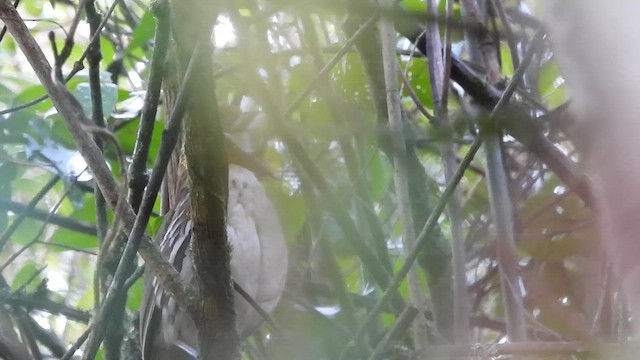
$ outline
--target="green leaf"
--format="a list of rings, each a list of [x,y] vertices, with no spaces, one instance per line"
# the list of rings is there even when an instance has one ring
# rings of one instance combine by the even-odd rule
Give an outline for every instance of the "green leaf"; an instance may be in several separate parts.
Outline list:
[[[106,38],[105,36],[101,36],[100,46],[100,50],[103,58],[106,63],[104,66],[108,66],[108,65],[114,58],[116,54],[116,50],[113,43]]]
[[[23,104],[34,100],[46,94],[46,91],[43,86],[39,85],[35,85],[27,88],[22,91],[15,96],[14,100],[12,105],[15,106]],[[53,104],[50,99],[48,99],[33,105],[29,107],[29,111],[46,111],[51,108]]]
[[[404,8],[409,11],[418,12],[424,13],[426,10],[426,6],[427,6],[425,2],[421,0],[402,0],[401,3]]]
[[[293,101],[308,85],[310,79],[312,79],[317,72],[312,64],[308,62],[302,62],[295,65],[290,69],[289,78],[287,86],[288,93],[291,101]],[[310,94],[311,98],[314,94],[313,92]]]
[[[63,228],[58,228],[49,240],[48,242],[63,245],[65,247],[53,246],[49,248],[59,251],[67,251],[71,249],[84,249],[86,250],[97,249],[98,245],[98,241],[96,237],[76,232]]]
[[[138,128],[140,119],[139,118],[134,121],[129,122],[124,126],[119,129],[116,135],[124,153],[129,154],[133,153],[135,146]],[[161,122],[156,122],[153,132],[151,145],[149,151],[149,166],[153,166],[153,160],[156,158],[159,147],[163,126]]]
[[[100,86],[101,88],[102,101],[103,113],[105,118],[110,116],[115,108],[118,98],[118,89],[116,85],[108,82],[101,82]],[[92,113],[92,106],[90,84],[87,82],[77,84],[74,94],[76,98],[80,103],[87,117],[91,119]]]
[[[21,4],[24,9],[31,18],[31,16],[36,17],[40,17],[43,13],[43,5],[41,1],[26,1]]]
[[[547,98],[547,101],[550,108],[554,108],[559,106],[565,103],[568,99],[568,97],[566,91],[566,87],[562,84],[554,89],[549,95]]]
[[[20,225],[13,234],[11,238],[11,242],[15,244],[25,245],[32,241],[39,233],[41,229],[44,224],[28,218],[27,217]]]
[[[17,177],[18,171],[17,165],[13,163],[0,163],[0,198],[6,199],[11,198],[12,188],[11,184],[13,180]],[[8,224],[8,217],[6,211],[0,211],[0,229],[5,229]],[[6,156],[7,154],[0,147],[0,156]]]
[[[545,63],[542,67],[539,74],[538,84],[539,88],[539,92],[544,96],[549,94],[555,90],[559,84],[559,82],[561,79],[560,71],[556,62],[552,60]]]
[[[409,289],[408,280],[405,276],[405,278],[402,282],[398,290],[400,294],[405,300],[409,300]],[[394,269],[394,273],[396,273],[403,265],[403,259],[399,258],[396,262]]]
[[[93,284],[94,277],[90,275],[89,280],[90,282],[87,287],[86,290],[74,305],[76,307],[80,310],[84,310],[87,311],[92,309],[95,305],[94,293]]]
[[[40,275],[33,277],[39,271],[34,262],[29,261],[20,268],[14,277],[11,286],[12,290],[16,290],[27,285],[24,290],[29,293],[35,291],[37,287],[40,283],[42,279]]]
[[[12,91],[9,87],[2,83],[0,83],[0,102],[6,103],[10,103],[13,99],[15,94],[13,90]],[[0,76],[1,81],[5,79],[2,79]]]
[[[502,73],[503,75],[508,77],[512,77],[514,72],[513,63],[509,46],[506,44],[501,44],[500,49],[502,65]]]
[[[341,62],[335,67],[331,73],[331,77],[332,83],[335,83],[335,90],[339,91],[345,102],[359,105],[364,108],[370,106],[370,93],[367,87],[367,79],[362,66],[359,56],[356,54],[347,54]]]
[[[156,217],[151,217],[147,224],[147,232],[150,236],[151,238],[155,238],[164,220],[164,216],[160,216]]]
[[[285,237],[289,243],[293,243],[304,224],[307,212],[306,204],[301,194],[290,195],[286,192],[282,185],[274,181],[264,181],[264,185],[269,198],[274,204],[279,214]]]
[[[433,109],[433,103],[430,79],[428,72],[428,62],[424,59],[413,59],[409,65],[407,71],[407,77],[413,89],[423,106],[430,109]],[[409,92],[404,87],[402,96],[409,96]]]
[[[133,37],[127,48],[127,53],[145,44],[152,39],[155,33],[155,18],[150,12],[146,12],[141,19],[133,33]]]
[[[370,183],[370,194],[372,201],[377,201],[388,192],[392,177],[391,167],[386,157],[382,156],[379,150],[373,147],[370,157],[369,167]]]
[[[140,309],[141,301],[142,303],[143,287],[143,279],[139,278],[131,287],[128,292],[127,304],[125,305],[131,310],[136,310]]]

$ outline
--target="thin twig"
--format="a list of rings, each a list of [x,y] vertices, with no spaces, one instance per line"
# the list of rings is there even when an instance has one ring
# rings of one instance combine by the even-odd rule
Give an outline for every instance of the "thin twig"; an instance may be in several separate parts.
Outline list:
[[[14,8],[5,0],[0,0],[0,15],[4,20],[14,39],[28,59],[40,81],[49,94],[80,151],[89,166],[107,201],[111,207],[122,214],[123,221],[127,230],[132,228],[136,218],[131,208],[118,202],[119,196],[118,187],[101,153],[91,138],[85,131],[82,124],[86,119],[81,106],[65,86],[56,81],[51,77],[52,69],[42,51]],[[152,244],[149,238],[145,236],[141,241],[140,251],[148,267],[153,270],[165,290],[169,293],[181,304],[185,304],[187,297],[180,276],[170,263],[163,258],[156,246]]]
[[[154,47],[150,69],[147,91],[144,99],[144,103],[138,129],[132,162],[129,168],[129,202],[136,212],[139,208],[143,193],[148,181],[146,173],[148,158],[159,101],[164,70],[168,48],[169,40],[170,27],[168,23],[168,15],[166,9],[161,8],[160,2],[156,2],[154,6],[157,21],[156,23]]]
[[[233,287],[236,292],[246,301],[251,305],[273,330],[277,332],[281,332],[281,328],[269,314],[269,313],[264,310],[255,300],[252,296],[245,291],[237,282],[233,281]]]
[[[348,53],[355,42],[359,39],[362,34],[366,34],[378,19],[378,15],[374,15],[365,22],[344,44],[341,48],[327,63],[324,68],[320,70],[314,78],[310,80],[309,85],[302,91],[299,94],[291,103],[284,112],[283,118],[288,118],[308,96],[313,90],[318,83],[320,79],[324,77],[328,72],[332,70],[342,57]]]
[[[430,122],[431,124],[435,124],[436,119],[424,106],[415,91],[415,90],[404,73],[401,70],[399,73],[403,84],[417,108]]]
[[[464,175],[465,171],[470,164],[482,143],[481,139],[478,137],[471,146],[465,157],[458,167],[454,176],[447,185],[441,197],[426,222],[415,243],[402,261],[402,266],[394,276],[388,286],[387,286],[383,295],[370,310],[353,337],[352,341],[358,341],[370,327],[372,322],[383,309],[387,302],[391,299],[391,295],[397,290],[428,240],[428,235],[437,223],[438,219],[445,207],[458,184]],[[340,359],[344,359],[347,354],[348,345],[342,352]]]
[[[378,343],[375,348],[373,352],[369,358],[369,360],[376,360],[381,358],[386,350],[390,341],[399,336],[405,331],[414,320],[419,313],[419,312],[415,307],[407,306],[400,314],[391,328]]]
[[[516,69],[520,66],[520,58],[518,52],[518,45],[515,39],[514,33],[510,22],[507,16],[502,0],[491,0],[491,4],[493,5],[493,9],[496,10],[500,18],[504,31],[506,35],[507,41],[509,47],[512,60],[513,68]]]
[[[93,325],[91,324],[90,324],[81,335],[61,358],[61,360],[70,360],[78,349],[83,345],[89,336],[92,330]]]
[[[3,249],[7,242],[20,225],[28,216],[29,212],[33,210],[37,204],[53,187],[60,179],[60,175],[56,175],[48,181],[30,201],[23,210],[12,222],[5,230],[0,237],[0,250]]]
[[[138,213],[132,226],[126,245],[101,309],[96,315],[95,323],[99,324],[91,334],[84,354],[84,359],[92,359],[96,352],[105,334],[104,320],[117,299],[124,283],[129,275],[128,268],[135,258],[138,248],[143,237],[159,190],[170,159],[178,139],[179,130],[188,102],[190,86],[188,85],[194,75],[199,54],[207,48],[199,43],[194,49],[179,92],[173,112],[165,129],[156,161]],[[189,309],[191,305],[187,301],[187,296],[180,298],[176,298],[182,308]]]
[[[48,218],[45,218],[41,227],[38,233],[34,236],[32,240],[10,256],[5,263],[0,266],[0,273],[9,265],[21,254],[29,248],[38,242],[44,231],[49,223]],[[78,177],[84,173],[88,169],[86,168],[78,174],[73,181],[69,184],[67,188],[54,205],[49,212],[49,217],[57,211],[62,203],[67,197],[76,182]],[[59,178],[57,175],[53,179]]]
[[[28,310],[35,309],[56,315],[61,315],[71,320],[83,323],[88,323],[91,319],[91,313],[74,308],[73,308],[63,303],[52,300],[48,297],[41,297],[41,293],[27,294],[12,292],[6,302],[13,306],[19,306],[24,307]]]
[[[430,80],[435,108],[435,115],[438,120],[436,124],[439,128],[449,135],[449,139],[443,145],[441,149],[445,180],[449,181],[454,175],[456,167],[456,148],[454,143],[451,139],[454,135],[454,130],[448,112],[449,81],[451,61],[451,28],[445,28],[447,42],[444,47],[445,51],[443,55],[438,24],[430,23],[427,28],[429,32],[426,39],[427,53],[430,58],[429,67]],[[463,225],[460,190],[456,189],[453,193],[447,207],[450,225],[453,280],[453,339],[456,343],[465,344],[471,342],[471,333],[469,324],[470,314],[470,302],[467,289],[466,272],[466,257],[464,245]],[[428,1],[428,13],[437,13],[439,8],[436,1]],[[453,0],[447,0],[448,15],[450,15]],[[447,16],[446,24],[449,25],[449,16]]]
[[[405,138],[399,89],[397,80],[398,76],[398,64],[395,52],[396,34],[393,21],[387,17],[382,17],[378,24],[382,53],[387,108],[388,112],[387,116],[391,133],[391,139],[393,151],[394,181],[396,200],[402,226],[402,243],[405,251],[415,244],[415,237],[414,216],[411,205],[411,195],[409,189],[409,168],[407,156],[407,144]],[[413,306],[421,313],[425,311],[426,299],[419,277],[419,268],[415,266],[409,269],[408,279],[409,298]],[[413,322],[412,337],[415,349],[424,349],[427,345],[425,334],[429,331],[426,318],[422,317]]]

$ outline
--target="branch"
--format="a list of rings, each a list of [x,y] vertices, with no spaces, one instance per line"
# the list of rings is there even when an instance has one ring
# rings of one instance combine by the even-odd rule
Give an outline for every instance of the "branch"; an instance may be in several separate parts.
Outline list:
[[[389,342],[395,338],[400,336],[409,326],[414,320],[419,311],[411,306],[407,306],[401,313],[398,317],[396,321],[388,332],[384,336],[380,341],[369,358],[369,360],[376,360],[382,357],[387,347]],[[423,336],[427,336],[424,333]]]
[[[499,117],[500,125],[512,136],[522,144],[545,164],[572,190],[590,207],[594,206],[593,197],[587,178],[578,170],[575,164],[551,142],[545,137],[539,124],[543,119],[553,122],[558,113],[551,113],[552,120],[547,116],[543,116],[542,119],[533,119],[529,114],[528,110],[520,105],[510,103],[502,109],[502,113]],[[488,111],[493,111],[503,93],[487,83],[458,57],[451,54],[451,79],[457,83],[482,107]],[[415,44],[420,52],[427,54],[425,38],[420,36],[423,30],[419,25],[415,24],[398,30],[406,37]]]
[[[52,69],[42,51],[15,9],[7,0],[0,0],[0,16],[4,21],[12,35],[34,70],[38,78],[48,93],[80,151],[92,172],[109,206],[120,214],[126,229],[132,229],[136,218],[132,209],[125,204],[119,204],[119,196],[118,187],[99,149],[89,135],[85,132],[82,124],[88,122],[79,103],[64,85],[53,80]],[[148,267],[152,269],[162,284],[164,289],[174,297],[182,307],[187,305],[187,298],[178,273],[162,256],[155,245],[153,245],[148,237],[144,236],[140,241],[140,252]],[[134,251],[137,246],[132,246]]]
[[[17,293],[13,293],[6,301],[13,306],[21,306],[30,309],[36,309],[57,315],[63,315],[69,319],[83,323],[88,323],[91,318],[91,313],[73,308],[63,303],[59,303],[52,300],[47,297],[39,297],[38,293],[31,295],[25,295]]]
[[[352,341],[357,342],[368,331],[374,320],[383,309],[385,305],[391,298],[393,293],[398,289],[414,262],[429,240],[427,236],[437,224],[438,219],[463,176],[465,172],[481,145],[480,138],[476,138],[467,153],[450,182],[447,185],[440,199],[429,216],[415,243],[402,261],[402,266],[393,277],[389,285],[382,296],[368,313],[356,332]],[[341,353],[340,359],[344,359],[347,354],[347,347]]]
[[[92,224],[80,221],[55,214],[51,214],[44,210],[36,208],[31,208],[27,205],[15,202],[10,200],[0,199],[0,211],[11,211],[15,213],[19,213],[25,211],[27,217],[42,221],[46,221],[51,224],[67,229],[92,236],[96,236],[96,228]]]
[[[213,54],[210,38],[218,7],[203,0],[170,0],[173,32],[176,43],[179,64],[182,71],[193,48],[199,49],[194,66],[197,75],[188,85],[192,90],[186,115],[184,152],[191,186],[189,196],[192,222],[191,247],[198,293],[197,300],[190,312],[197,329],[199,358],[229,360],[240,358],[240,341],[237,331],[230,263],[231,257],[231,247],[228,241],[226,227],[229,173],[224,134],[215,91],[215,80],[212,66]]]
[[[395,50],[397,40],[393,20],[387,17],[382,17],[378,24],[382,52],[386,99],[388,112],[387,116],[391,133],[391,138],[394,169],[394,180],[396,199],[399,208],[400,218],[402,225],[402,240],[405,253],[415,244],[415,238],[414,217],[411,206],[408,174],[409,168],[407,153],[407,145],[404,134],[404,128],[398,82],[398,70],[397,56]],[[426,300],[419,277],[419,269],[416,265],[409,269],[408,277],[409,299],[418,312],[424,312]],[[412,335],[415,350],[422,351],[427,345],[428,326],[425,317],[420,317],[413,322]]]
[[[265,112],[269,118],[276,126],[278,130],[278,135],[286,145],[293,157],[300,165],[313,185],[321,195],[331,215],[344,233],[347,239],[358,255],[366,269],[370,272],[376,284],[385,289],[389,282],[389,272],[364,240],[361,234],[347,210],[335,194],[326,178],[318,168],[287,123],[291,114],[300,100],[296,99],[283,112],[279,107],[277,102],[270,97],[271,91],[260,77],[254,72],[247,72],[250,76],[249,80],[254,84],[255,97],[261,100]],[[371,25],[376,17],[372,17],[360,29],[357,34],[352,36],[354,40],[366,33],[365,29]],[[336,64],[337,60],[331,59],[320,73],[326,74],[330,68]],[[310,83],[301,93],[310,93],[310,89],[316,86],[320,77],[316,77],[314,83]],[[404,306],[400,297],[396,295],[394,305],[398,305],[399,312]],[[238,23],[244,23],[239,14],[237,14]],[[254,38],[248,35],[239,37],[247,39]],[[243,49],[251,49],[253,46],[244,46]],[[344,50],[343,56],[348,51]]]
[[[451,246],[453,279],[453,327],[454,342],[460,344],[466,344],[470,342],[471,336],[469,324],[470,312],[470,302],[466,284],[466,258],[464,245],[463,226],[460,191],[456,189],[453,193],[451,200],[448,204],[448,211],[452,242]],[[450,43],[445,44],[446,59],[441,50],[442,44],[440,39],[439,24],[431,21],[427,26],[425,37],[428,57],[429,75],[436,118],[434,125],[449,134],[454,135],[453,127],[448,112],[449,77],[451,60]],[[447,140],[441,149],[441,154],[445,177],[447,183],[454,175],[456,164],[455,145],[452,140]],[[438,14],[438,3],[432,0],[427,3],[428,14]],[[447,0],[448,7],[452,7],[452,0]],[[447,28],[447,36],[450,37],[451,30]]]
[[[426,275],[432,297],[437,329],[440,335],[449,341],[453,340],[452,325],[453,313],[451,305],[453,301],[451,254],[450,244],[444,237],[439,226],[429,227],[429,245],[425,247],[418,260]],[[362,36],[355,44],[366,74],[378,122],[382,126],[386,126],[388,115],[382,59],[382,53],[379,40],[374,33],[369,32],[366,36]],[[434,209],[433,200],[425,185],[430,181],[412,143],[406,146],[409,187],[415,232],[419,232]],[[351,35],[363,19],[360,12],[353,11],[344,25],[344,31]],[[394,154],[388,133],[381,133],[378,139],[378,144],[389,159],[393,160]]]
[[[142,200],[144,189],[148,182],[148,178],[146,174],[149,151],[160,97],[161,87],[169,41],[170,28],[166,11],[159,6],[154,6],[154,12],[157,19],[156,23],[154,47],[150,69],[147,92],[144,98],[144,103],[138,129],[132,162],[129,169],[129,201],[133,208],[137,211]]]
[[[56,175],[50,179],[30,201],[22,210],[18,215],[0,236],[0,251],[2,250],[11,236],[17,229],[20,225],[27,217],[29,212],[33,210],[37,204],[60,179],[60,175]]]
[[[383,226],[374,210],[374,206],[368,193],[366,181],[366,177],[361,176],[359,159],[353,145],[363,141],[360,137],[354,136],[352,142],[347,136],[338,136],[337,140],[344,158],[345,166],[357,200],[354,206],[356,221],[362,224],[367,224],[371,238],[370,242],[383,265],[390,271],[392,267]],[[350,119],[345,116],[346,103],[336,95],[337,93],[326,76],[317,79],[317,85],[320,95],[326,100],[337,132],[342,133],[345,127],[351,128]],[[312,20],[310,14],[301,14],[301,22],[303,27],[301,35],[304,37],[306,45],[309,49],[317,70],[321,73],[333,67],[325,65],[321,49],[318,43],[318,36],[315,25]],[[340,49],[351,49],[353,41],[357,39],[362,33],[362,29],[367,29],[369,25],[363,25]],[[316,82],[311,82],[306,89],[315,89]]]

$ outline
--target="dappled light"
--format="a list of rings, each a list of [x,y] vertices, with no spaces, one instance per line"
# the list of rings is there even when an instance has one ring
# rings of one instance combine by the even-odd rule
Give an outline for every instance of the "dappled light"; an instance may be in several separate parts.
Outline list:
[[[611,3],[594,0],[536,0],[268,1],[208,2],[201,0],[0,0],[0,243],[0,359],[253,359],[633,359],[640,349],[637,339],[640,299],[639,199],[635,194],[640,175],[636,158],[640,129],[638,124],[640,7],[634,0]]]

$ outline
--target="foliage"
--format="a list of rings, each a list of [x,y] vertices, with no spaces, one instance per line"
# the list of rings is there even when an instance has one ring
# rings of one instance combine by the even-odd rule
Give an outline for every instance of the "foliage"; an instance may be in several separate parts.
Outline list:
[[[350,342],[365,318],[386,290],[363,262],[363,254],[354,244],[357,239],[371,249],[378,267],[400,270],[408,250],[401,241],[402,229],[394,187],[394,166],[383,145],[389,131],[374,107],[366,65],[355,50],[350,48],[322,78],[316,79],[323,66],[339,54],[349,38],[343,30],[344,4],[255,0],[238,2],[237,8],[222,8],[215,30],[216,93],[220,103],[239,108],[243,116],[226,118],[230,135],[275,176],[262,178],[278,211],[290,249],[290,266],[286,292],[273,316],[279,328],[266,325],[246,342],[244,358],[318,359],[356,358],[372,351],[400,318],[401,306],[410,299],[406,280],[399,286],[399,302],[392,301],[365,331],[364,350]],[[96,255],[101,251],[96,233],[96,203],[93,178],[58,114],[9,33],[0,42],[0,130],[0,231],[20,221],[0,255],[5,303],[17,314],[24,310],[34,322],[18,326],[23,333],[27,326],[43,330],[66,349],[86,330],[90,312],[99,301],[94,294]],[[619,317],[615,290],[606,282],[608,269],[599,256],[600,245],[591,209],[532,150],[505,133],[501,145],[512,199],[520,276],[525,293],[523,304],[530,318],[530,339],[549,341],[585,340],[595,336],[616,340]],[[102,104],[107,127],[115,136],[129,166],[134,148],[149,71],[156,23],[147,1],[125,0],[118,5],[100,35]],[[440,199],[446,183],[441,155],[443,145],[452,141],[458,161],[464,157],[478,133],[478,117],[463,88],[451,86],[447,114],[455,124],[453,132],[435,126],[416,106],[417,101],[432,115],[435,109],[429,79],[429,62],[407,39],[398,40],[399,59],[406,80],[401,95],[407,121],[406,129],[428,180],[421,186],[431,199]],[[460,181],[467,282],[471,303],[470,325],[476,342],[497,343],[505,338],[505,311],[500,288],[496,242],[483,159],[476,157]],[[580,159],[563,124],[543,117],[568,100],[561,74],[546,43],[538,50],[514,101],[527,105],[537,118],[540,133],[571,159]],[[48,33],[53,31],[59,49],[76,13],[76,1],[23,0],[17,7],[32,32],[46,55],[53,59]],[[412,358],[412,348],[406,323],[381,351],[385,358]],[[81,70],[66,83],[90,118],[92,109],[88,70]],[[493,19],[504,78],[512,77],[515,71],[500,18]],[[143,287],[138,279],[128,291],[125,334],[134,330]],[[82,20],[63,74],[69,74],[89,43],[88,25]],[[107,143],[104,155],[115,177],[126,187],[115,147]],[[162,121],[168,116],[160,109],[155,126],[148,164],[150,170],[160,145]],[[516,41],[526,49],[535,29],[514,23]],[[451,242],[451,219],[444,213],[436,223],[440,233]],[[420,268],[421,290],[433,300],[442,294],[430,292],[432,279]],[[454,54],[465,58],[462,33],[452,26]],[[61,179],[29,209],[25,206],[56,176]],[[161,222],[158,203],[147,231],[154,235]],[[312,30],[301,25],[303,17],[310,17],[318,47],[306,40]],[[422,1],[405,1],[406,8],[420,13],[424,7]],[[42,353],[55,353],[54,347],[38,338]],[[112,2],[95,1],[101,13],[105,14]],[[344,221],[354,224],[358,239],[345,229]],[[396,22],[413,21],[417,16],[397,15]],[[430,319],[429,339],[440,340]],[[116,217],[109,211],[108,226],[119,226]],[[336,217],[336,208],[343,208],[348,219]],[[457,3],[453,13],[454,20],[461,20]]]

